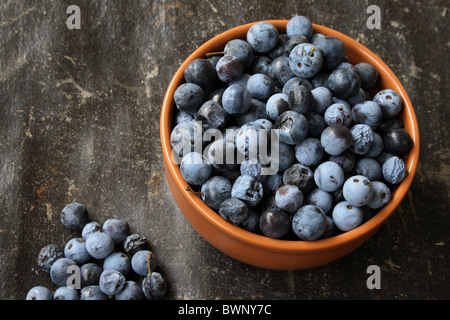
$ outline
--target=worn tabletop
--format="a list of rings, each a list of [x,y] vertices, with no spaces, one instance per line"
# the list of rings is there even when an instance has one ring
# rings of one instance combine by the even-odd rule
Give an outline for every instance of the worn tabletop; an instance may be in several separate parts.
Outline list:
[[[63,243],[80,234],[61,226],[60,213],[65,204],[76,201],[87,205],[92,220],[101,221],[117,216],[127,219],[133,232],[146,235],[169,283],[167,299],[450,299],[450,240],[449,191],[450,181],[448,120],[450,116],[448,87],[450,66],[449,1],[261,1],[160,1],[1,1],[0,9],[0,299],[24,299],[29,289],[37,285],[53,287],[48,275],[37,266],[36,259],[40,249],[48,243]],[[308,16],[314,23],[331,27],[357,40],[382,58],[400,79],[411,99],[418,118],[421,142],[420,161],[414,181],[404,200],[393,215],[369,241],[350,254],[334,262],[308,270],[282,271],[267,270],[245,264],[228,257],[207,243],[187,222],[174,201],[165,178],[159,134],[160,111],[165,91],[173,75],[185,58],[206,40],[232,27],[255,21],[274,19],[288,19],[297,14]],[[380,266],[381,289],[371,289],[366,285],[369,265]],[[380,28],[370,28],[368,5],[376,5],[380,10]],[[72,3],[80,8],[80,28],[69,28],[71,13],[66,11]]]

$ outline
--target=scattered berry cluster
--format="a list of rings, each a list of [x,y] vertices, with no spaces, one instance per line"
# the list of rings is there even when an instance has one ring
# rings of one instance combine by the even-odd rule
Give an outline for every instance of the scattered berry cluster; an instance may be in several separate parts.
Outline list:
[[[153,271],[159,267],[155,256],[149,249],[147,238],[139,234],[131,233],[129,223],[122,218],[111,218],[106,220],[103,225],[95,221],[90,221],[88,209],[84,205],[77,203],[70,203],[61,211],[61,222],[66,227],[81,231],[81,237],[73,238],[66,242],[64,246],[52,243],[45,246],[40,250],[37,261],[42,270],[49,273],[51,281],[58,287],[53,293],[47,286],[35,286],[27,292],[26,300],[129,300],[162,299],[165,295],[167,288],[167,283],[161,273]]]
[[[273,238],[312,240],[328,237],[354,229],[369,219],[391,200],[391,192],[406,176],[407,172],[403,158],[410,150],[413,142],[398,116],[404,106],[401,96],[392,89],[377,90],[378,72],[374,66],[365,62],[352,65],[347,58],[344,43],[338,38],[314,32],[311,20],[298,14],[287,23],[286,33],[279,33],[275,26],[268,22],[255,23],[248,31],[246,39],[233,39],[225,45],[223,52],[210,53],[206,57],[193,60],[184,71],[184,82],[174,91],[174,101],[177,108],[171,133],[171,143],[175,155],[180,158],[180,170],[190,189],[198,193],[205,203],[226,220],[247,230]],[[272,129],[278,129],[278,157],[272,157],[270,161],[278,161],[278,171],[269,175],[261,174],[269,165],[261,155],[252,156],[249,151],[252,147],[270,149],[272,138],[275,133]],[[217,139],[202,139],[210,130],[220,131],[221,137]],[[251,130],[258,133],[258,139],[249,140]],[[239,163],[238,156],[242,156],[244,160]]]

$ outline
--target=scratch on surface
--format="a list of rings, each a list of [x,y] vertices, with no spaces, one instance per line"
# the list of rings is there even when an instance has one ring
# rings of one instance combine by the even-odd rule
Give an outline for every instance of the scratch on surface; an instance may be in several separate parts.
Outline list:
[[[419,73],[422,72],[422,69],[417,66],[414,60],[411,60],[411,62],[409,70],[411,74],[411,78],[412,77],[419,79],[420,79],[420,77]]]
[[[0,27],[3,27],[7,25],[10,25],[18,21],[24,17],[25,16],[36,10],[36,7],[32,7],[32,8],[27,9],[22,12],[17,16],[10,19],[6,21],[0,22]]]
[[[169,21],[174,21],[176,17],[172,16],[167,16],[167,14],[170,10],[174,10],[175,9],[180,8],[180,2],[176,0],[174,4],[169,4],[161,6],[160,8],[156,6],[152,7],[152,13],[159,9],[163,9],[158,13],[158,17],[155,19],[154,26],[158,28],[161,24],[163,27],[164,28],[166,24],[166,20]]]
[[[364,33],[358,33],[357,38],[356,36],[356,41],[360,42],[361,43],[364,41],[365,37]]]
[[[72,63],[74,67],[78,67],[77,66],[73,58],[69,57],[71,56],[64,55],[63,57],[68,60]]]
[[[40,197],[41,199],[41,196],[44,192],[52,187],[52,185],[43,185],[43,186],[39,188],[36,192],[36,193],[39,199]]]
[[[209,4],[214,13],[217,13],[218,11],[209,0],[205,1]]]
[[[392,269],[396,269],[400,268],[400,266],[395,264],[392,260],[391,258],[388,259],[383,261]]]
[[[48,220],[51,220],[52,216],[52,207],[50,203],[46,203],[46,215]]]
[[[438,81],[439,83],[441,80],[441,79],[440,75],[434,73],[430,73],[431,78],[432,78]]]
[[[162,174],[158,172],[158,173],[153,174],[153,175],[148,182],[148,195],[149,197],[154,196],[158,196],[161,190],[161,186]]]
[[[159,69],[158,65],[155,65],[153,69],[149,72],[146,72],[145,77],[144,86],[145,84],[145,92],[147,97],[149,98],[151,95],[151,87],[149,83],[149,80],[156,77],[159,73]]]
[[[120,87],[129,91],[139,91],[143,88],[142,87],[134,86],[129,86],[120,82],[116,80],[115,79],[114,84]]]
[[[401,25],[401,23],[392,20],[391,22],[390,20],[390,25],[395,28],[399,28]]]
[[[153,69],[148,73],[147,74],[148,78],[153,78],[157,76],[159,72],[159,66],[157,65],[155,65]]]
[[[67,195],[67,199],[68,203],[71,203],[72,201],[73,191],[77,191],[79,189],[75,187],[74,180],[68,179],[70,178],[65,178],[65,179],[68,183]]]
[[[411,190],[408,190],[407,195],[409,200],[411,204],[411,210],[414,217],[416,221],[420,221],[419,220],[417,216],[417,213],[413,204],[413,198]]]
[[[34,111],[34,107],[32,106],[31,105],[30,109],[28,121],[28,125],[25,131],[25,136],[30,138],[32,137],[31,128],[33,120],[35,119],[33,115]]]
[[[14,65],[10,65],[6,66],[5,71],[0,73],[0,77],[1,81],[6,81],[7,77],[8,78],[23,67],[25,65],[26,61],[23,57],[19,57],[13,64]]]
[[[79,91],[81,98],[82,101],[80,102],[84,103],[86,100],[86,99],[90,98],[95,95],[94,94],[86,90],[76,83],[72,77],[69,77],[69,78],[59,81],[55,84],[58,89],[61,85],[66,84],[70,84],[74,85],[77,90]]]
[[[295,276],[293,272],[294,271],[288,271],[288,277],[287,281],[291,292],[295,295],[296,291],[295,280]]]

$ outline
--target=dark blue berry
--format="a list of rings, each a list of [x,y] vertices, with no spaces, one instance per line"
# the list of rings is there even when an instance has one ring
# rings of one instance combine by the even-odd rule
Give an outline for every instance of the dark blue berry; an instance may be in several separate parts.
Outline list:
[[[275,93],[267,100],[266,107],[266,112],[268,116],[271,120],[275,120],[284,112],[290,110],[289,105],[289,98],[287,94],[283,93]]]
[[[274,81],[277,86],[281,88],[287,83],[290,79],[295,77],[295,75],[291,69],[289,64],[290,60],[288,56],[283,55],[274,59],[271,64],[269,68],[269,75]]]
[[[79,265],[81,265],[88,262],[91,258],[91,257],[86,248],[86,243],[84,239],[82,238],[71,238],[66,244],[64,249],[64,253],[65,257],[70,259],[74,261]]]
[[[357,94],[360,88],[361,84],[360,79],[358,75],[354,70],[346,68],[339,69],[335,69],[330,75],[327,82],[327,86],[336,97],[342,99],[346,99],[352,97]]]
[[[285,211],[280,209],[270,209],[263,212],[260,217],[259,224],[260,229],[263,234],[268,237],[277,239],[283,237],[289,232],[290,228],[291,219],[289,214]]]
[[[311,241],[319,239],[324,234],[327,229],[327,222],[326,215],[323,210],[319,207],[314,205],[304,205],[295,213],[292,219],[292,228],[295,234],[302,240]]]
[[[191,152],[185,155],[184,155],[181,161],[180,168],[181,174],[188,184],[199,186],[207,180],[211,176],[212,167],[208,160],[201,154],[197,152]]]
[[[313,43],[318,49],[321,53],[323,60],[323,66],[325,71],[330,71],[335,70],[338,65],[344,61],[346,52],[345,46],[341,40],[335,37],[331,36],[326,36],[322,37],[315,39]]]
[[[305,140],[295,146],[295,156],[298,162],[304,165],[309,166],[315,166],[319,164],[323,158],[324,150],[321,144],[319,139],[312,137],[307,137]]]
[[[355,155],[351,150],[347,149],[346,150],[339,154],[335,155],[331,155],[329,156],[329,160],[334,162],[336,163],[343,169],[344,173],[348,173],[352,171],[354,169],[355,161]]]
[[[85,287],[81,289],[80,294],[80,300],[109,300],[109,299],[108,295],[103,292],[101,290],[99,285],[91,285]]]
[[[170,141],[173,148],[173,154],[180,157],[180,159],[186,154],[195,150],[199,149],[201,150],[203,146],[202,138],[203,136],[203,128],[200,122],[196,121],[183,121],[175,126],[171,132]]]
[[[290,67],[294,74],[299,77],[304,78],[312,78],[318,74],[321,70],[323,62],[322,54],[313,44],[307,43],[301,43],[293,48],[290,52],[289,57],[290,63]]]
[[[404,161],[400,158],[396,156],[392,156],[389,158],[383,163],[382,168],[383,178],[388,182],[392,184],[398,184],[403,181],[406,176],[408,172],[407,173],[406,167]]]
[[[237,198],[229,198],[222,202],[219,207],[218,212],[219,215],[226,220],[237,226],[241,225],[245,222],[249,215],[249,210],[247,204],[243,201]]]
[[[311,90],[311,93],[313,97],[313,101],[312,103],[311,110],[319,114],[324,114],[328,107],[332,105],[334,103],[333,98],[333,96],[331,92],[328,88],[321,86],[323,87],[317,87]]]
[[[380,180],[382,177],[382,171],[381,166],[378,161],[372,158],[367,157],[363,157],[356,161],[355,165],[354,170],[356,174],[365,176],[366,177],[371,181]]]
[[[205,59],[200,58],[196,59],[189,63],[184,72],[184,77],[186,82],[193,83],[198,85],[203,88],[209,88],[215,83],[217,79],[217,75],[214,68],[213,64],[209,61]]]
[[[392,129],[386,132],[383,137],[384,150],[389,153],[401,157],[407,154],[410,150],[413,144],[411,137],[405,129],[401,128],[395,128],[397,129]]]
[[[266,119],[270,119],[266,112],[266,103],[252,98],[251,101],[250,109],[245,114],[237,116],[239,117],[235,120],[237,120],[237,124],[242,126],[244,124],[249,122],[258,121],[262,121]]]
[[[284,45],[284,53],[285,55],[289,55],[293,48],[295,48],[297,45],[305,43],[309,43],[308,38],[303,35],[298,34],[291,37]]]
[[[325,111],[324,116],[325,122],[329,125],[342,125],[350,128],[353,119],[352,114],[352,108],[348,104],[338,103],[332,103]]]
[[[26,300],[52,300],[53,296],[51,292],[47,287],[41,286],[35,286],[29,290],[26,296]]]
[[[306,17],[301,15],[298,15],[291,18],[286,27],[286,32],[288,36],[292,38],[293,37],[297,35],[302,35],[306,37],[308,39],[312,37],[313,33],[313,27],[311,22],[309,18]]]
[[[82,288],[93,285],[98,285],[101,274],[103,270],[102,266],[101,268],[98,264],[91,262],[87,262],[89,263],[83,264],[80,268],[80,280],[81,288]]]
[[[373,193],[373,195],[371,201],[366,206],[372,209],[378,209],[383,207],[390,202],[392,195],[391,196],[391,191],[387,185],[383,182],[379,181],[372,181]]]
[[[244,67],[241,62],[237,57],[229,55],[230,56],[222,56],[217,63],[215,68],[219,79],[224,82],[227,83],[237,80],[243,76]]]
[[[201,187],[201,198],[207,205],[213,209],[217,210],[222,202],[227,199],[231,197],[231,191],[232,185],[230,181],[226,178],[222,176],[213,176],[208,179]]]
[[[90,221],[92,222],[87,223],[82,230],[82,232],[81,234],[83,239],[86,240],[92,233],[101,231],[102,229],[102,228],[101,224],[95,221]]]
[[[351,144],[350,148],[354,153],[359,155],[363,155],[367,153],[371,147],[374,141],[374,134],[373,130],[369,125],[363,124],[354,124],[350,129],[353,139],[352,146]]]
[[[233,39],[226,44],[224,48],[225,56],[230,55],[237,57],[244,67],[244,68],[248,68],[253,63],[254,57],[254,52],[252,48],[248,42],[244,40],[240,39]]]
[[[98,259],[103,259],[113,252],[114,248],[114,242],[110,235],[103,232],[96,232],[87,238],[86,243],[86,248],[88,252],[93,258]]]
[[[147,249],[148,243],[147,239],[144,235],[138,234],[129,234],[131,235],[127,236],[123,242],[123,249],[125,253],[128,253],[133,254],[141,250]]]
[[[308,192],[315,186],[314,179],[314,173],[310,167],[299,163],[294,163],[293,165],[284,171],[283,176],[283,183],[286,185],[294,185],[298,187],[304,194]]]
[[[338,155],[342,153],[346,150],[352,145],[353,141],[353,137],[350,129],[345,126],[341,125],[333,124],[335,125],[330,125],[326,128],[323,131],[320,138],[321,144],[324,149],[324,151],[330,155]]]
[[[40,251],[38,255],[37,261],[42,270],[46,272],[50,272],[50,269],[54,262],[59,259],[64,257],[64,249],[62,246],[55,244],[50,244],[45,246],[40,250]]]
[[[380,107],[382,112],[383,118],[391,118],[397,116],[401,111],[403,107],[403,102],[401,97],[395,90],[389,89],[383,89],[373,96],[373,101],[377,103]]]
[[[231,115],[237,115],[244,114],[250,109],[252,96],[251,92],[245,87],[237,84],[233,84],[226,88],[223,94],[222,99],[222,105],[226,112]]]
[[[278,31],[275,26],[268,22],[260,22],[255,24],[248,30],[246,38],[247,42],[250,44],[254,51],[260,53],[264,53],[268,52],[274,48],[277,44],[279,40],[279,35]]]
[[[131,261],[131,266],[134,272],[139,275],[144,276],[148,274],[149,272],[149,268],[150,266],[150,271],[154,271],[157,268],[158,264],[158,260],[157,260],[155,255],[149,250],[142,250],[137,252],[132,256]]]
[[[325,161],[318,166],[314,172],[314,180],[317,186],[321,189],[328,192],[333,192],[340,188],[344,182],[344,172],[342,168],[336,163],[332,161]]]
[[[102,231],[110,236],[116,245],[117,244],[123,242],[126,237],[130,234],[130,228],[128,223],[125,219],[118,217],[114,217],[116,218],[110,218],[106,220],[103,224],[102,229]]]
[[[309,130],[309,125],[307,120],[304,115],[295,111],[289,110],[281,114],[274,123],[273,128],[279,130],[279,139],[280,141],[290,145],[294,145],[300,143],[305,140],[308,134]]]
[[[355,105],[352,109],[352,118],[355,123],[365,124],[369,126],[373,129],[376,129],[382,120],[382,113],[380,108],[378,104],[372,101],[367,100],[362,102]]]
[[[286,211],[291,213],[296,211],[303,205],[304,196],[300,189],[294,185],[283,185],[276,190],[275,197],[275,202],[278,208]]]
[[[131,271],[131,260],[129,256],[121,252],[113,252],[103,260],[103,269],[110,269],[118,271],[125,276],[127,276]]]
[[[165,297],[167,289],[167,282],[161,274],[157,272],[153,272],[146,275],[142,282],[142,289],[144,294],[147,299],[155,300],[159,300]]]
[[[289,100],[289,105],[290,109],[299,113],[304,114],[310,110],[313,103],[313,96],[310,89],[303,85],[299,84],[299,85],[295,87],[290,91],[288,96]]]
[[[84,205],[77,203],[72,203],[63,208],[61,215],[61,223],[66,227],[73,229],[82,230],[85,225],[89,222],[89,213],[87,209]]]
[[[223,172],[230,172],[238,166],[237,156],[237,152],[236,147],[234,143],[234,139],[230,140],[225,138],[223,139],[218,139],[216,140],[205,148],[207,161],[216,170]]]
[[[247,175],[240,175],[236,180],[233,185],[231,192],[231,196],[234,198],[237,198],[243,201],[249,206],[254,206],[258,204],[262,200],[263,196],[263,189],[262,184],[251,176]]]
[[[121,291],[124,285],[126,280],[124,276],[119,272],[115,270],[109,269],[104,269],[101,275],[100,274],[99,286],[101,291],[107,295],[110,296],[114,295]]]
[[[202,88],[198,85],[194,83],[185,83],[178,86],[174,94],[174,99],[176,107],[181,111],[189,112],[190,113],[194,113],[198,111],[203,102],[204,98],[204,94]]]
[[[53,299],[56,300],[80,300],[80,296],[78,291],[76,288],[72,288],[67,286],[62,286],[55,290],[55,291],[53,295]]]
[[[262,73],[258,73],[250,76],[247,82],[247,89],[251,94],[252,98],[262,101],[266,101],[269,97],[273,95],[275,91],[275,84],[273,80],[267,75]]]
[[[342,231],[346,232],[351,230],[359,226],[363,219],[363,212],[362,208],[357,206],[353,205],[346,201],[342,201],[342,202],[337,203],[332,212],[332,218],[335,226]]]
[[[259,55],[254,57],[254,60],[248,71],[252,74],[258,73],[269,74],[269,69],[271,62],[272,64],[272,59],[266,56],[259,56]]]
[[[343,187],[343,195],[345,199],[351,206],[355,206],[359,207],[363,206],[367,204],[371,201],[373,194],[373,190],[372,185],[370,181],[367,177],[360,175],[355,175],[345,180]]]
[[[145,297],[142,288],[141,284],[137,282],[132,280],[127,280],[129,281],[126,281],[121,291],[114,295],[114,299],[117,300],[143,300]]]
[[[366,62],[362,62],[357,64],[354,66],[356,72],[357,72],[361,79],[361,87],[364,89],[369,89],[375,85],[377,81],[379,76],[378,72],[374,66]]]
[[[68,278],[71,276],[71,272],[69,272],[68,268],[72,266],[77,266],[76,262],[70,259],[66,258],[61,258],[56,261],[53,264],[50,269],[50,277],[53,282],[57,285],[61,286],[65,286],[67,283]]]

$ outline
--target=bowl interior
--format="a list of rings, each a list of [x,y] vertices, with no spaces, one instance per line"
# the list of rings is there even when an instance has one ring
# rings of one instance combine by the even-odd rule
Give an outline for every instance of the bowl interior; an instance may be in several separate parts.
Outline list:
[[[191,61],[198,58],[204,58],[208,52],[218,51],[222,50],[228,41],[237,38],[245,39],[247,31],[256,21],[229,30],[207,41],[191,54],[183,63],[175,74],[168,87],[164,100],[161,113],[161,140],[166,167],[165,170],[172,174],[181,193],[190,203],[195,210],[214,227],[216,231],[226,233],[236,239],[245,243],[249,246],[260,247],[270,251],[292,254],[310,252],[329,251],[356,241],[363,242],[375,232],[395,210],[406,194],[412,182],[418,164],[419,150],[419,133],[417,119],[411,102],[404,88],[396,76],[382,60],[368,49],[358,42],[347,36],[330,28],[314,24],[314,32],[336,37],[343,41],[346,47],[346,53],[351,63],[367,62],[372,64],[379,73],[378,89],[393,89],[400,94],[405,104],[400,115],[406,129],[410,134],[414,144],[408,155],[404,158],[408,174],[401,184],[396,187],[390,202],[367,222],[352,230],[329,238],[312,241],[279,240],[270,238],[250,232],[235,226],[221,218],[218,214],[211,209],[196,195],[186,189],[187,185],[182,176],[178,165],[170,160],[172,150],[170,142],[170,134],[172,127],[172,117],[176,108],[173,99],[173,95],[177,87],[184,82],[184,70]],[[280,33],[285,33],[288,20],[267,20],[276,26]]]

